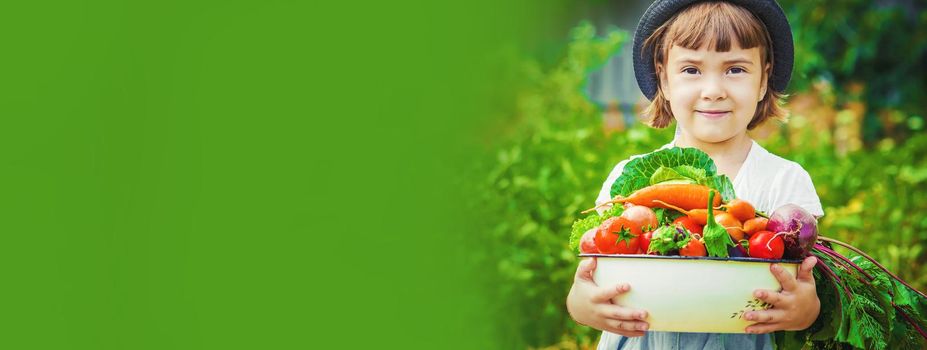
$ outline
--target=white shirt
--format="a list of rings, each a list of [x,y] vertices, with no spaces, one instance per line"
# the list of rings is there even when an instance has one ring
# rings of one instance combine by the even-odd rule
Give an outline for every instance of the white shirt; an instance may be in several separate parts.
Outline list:
[[[750,202],[757,210],[770,214],[776,209],[786,204],[793,203],[803,208],[816,217],[820,217],[824,215],[823,209],[809,174],[798,163],[787,160],[769,152],[754,141],[747,157],[733,182],[736,197]],[[610,200],[610,192],[612,185],[621,174],[625,165],[631,160],[645,155],[636,155],[617,164],[604,182],[596,201],[596,206]],[[621,336],[610,332],[603,332],[597,349],[616,349]],[[659,149],[674,147],[672,142]],[[675,333],[665,333],[662,335],[675,335]],[[601,207],[600,212],[606,209]],[[715,335],[705,334],[710,337]]]

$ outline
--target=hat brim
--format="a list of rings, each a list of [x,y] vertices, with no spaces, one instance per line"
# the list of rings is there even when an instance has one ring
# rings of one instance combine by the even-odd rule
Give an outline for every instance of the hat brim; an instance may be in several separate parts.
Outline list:
[[[794,52],[792,32],[785,14],[779,4],[772,0],[724,0],[729,3],[741,6],[755,14],[764,24],[772,40],[773,64],[772,74],[769,82],[772,89],[780,93],[785,91],[792,75]],[[639,87],[644,95],[650,100],[654,99],[657,88],[658,80],[651,50],[643,51],[642,46],[644,41],[658,28],[680,10],[690,5],[704,0],[656,0],[644,13],[635,32],[633,47],[634,70]]]

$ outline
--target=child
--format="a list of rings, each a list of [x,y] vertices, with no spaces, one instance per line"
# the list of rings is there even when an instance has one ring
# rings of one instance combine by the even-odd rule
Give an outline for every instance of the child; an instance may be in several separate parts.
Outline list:
[[[634,46],[635,72],[640,88],[652,102],[645,112],[652,127],[666,127],[674,119],[677,123],[677,135],[673,141],[663,147],[695,147],[705,152],[714,160],[719,172],[731,178],[737,196],[750,202],[759,210],[768,213],[787,203],[797,204],[816,216],[823,216],[823,211],[808,173],[798,164],[769,153],[748,136],[747,131],[769,119],[782,119],[784,114],[778,104],[790,79],[792,62],[792,37],[785,15],[774,0],[739,0],[702,2],[697,0],[656,0],[644,14],[635,35]],[[773,264],[771,270],[783,287],[782,291],[758,290],[754,296],[773,305],[770,310],[749,312],[743,316],[754,324],[746,328],[746,334],[728,334],[647,332],[647,310],[636,310],[610,303],[612,298],[634,287],[623,283],[599,286],[592,281],[595,259],[587,259],[579,265],[567,302],[569,312],[575,321],[604,331],[598,349],[772,349],[770,332],[781,330],[800,330],[809,327],[818,316],[820,307],[811,271],[817,260],[810,256],[801,265],[796,277]],[[612,184],[619,176],[628,160],[618,163],[604,184],[595,204],[607,202]]]

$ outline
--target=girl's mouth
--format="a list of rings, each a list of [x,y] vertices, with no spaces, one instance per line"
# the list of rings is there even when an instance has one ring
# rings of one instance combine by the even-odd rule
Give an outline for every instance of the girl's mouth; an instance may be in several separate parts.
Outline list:
[[[707,111],[699,111],[697,110],[696,112],[703,117],[710,119],[716,119],[721,118],[727,115],[728,115],[729,111],[719,111],[715,110]]]

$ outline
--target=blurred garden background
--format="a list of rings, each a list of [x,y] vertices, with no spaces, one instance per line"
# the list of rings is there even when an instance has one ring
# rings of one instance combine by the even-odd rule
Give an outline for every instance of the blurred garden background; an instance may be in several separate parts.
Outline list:
[[[654,150],[672,139],[674,126],[661,130],[648,128],[637,119],[646,100],[639,94],[631,67],[629,43],[638,19],[651,1],[586,1],[562,7],[532,42],[493,54],[499,65],[490,124],[482,128],[480,161],[470,171],[468,189],[474,195],[468,203],[481,219],[472,238],[487,248],[473,252],[469,262],[483,271],[498,328],[500,348],[580,349],[594,347],[599,331],[575,324],[566,312],[565,301],[579,259],[568,247],[569,226],[591,205],[608,172],[622,159]],[[813,1],[780,0],[791,22],[796,47],[794,71],[786,107],[791,113],[788,124],[769,123],[753,132],[754,139],[772,152],[801,164],[811,174],[826,213],[820,222],[820,233],[860,247],[920,290],[927,290],[927,254],[922,243],[927,241],[927,103],[927,4],[913,1]]]

